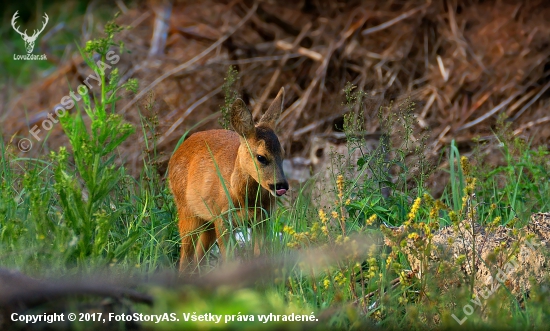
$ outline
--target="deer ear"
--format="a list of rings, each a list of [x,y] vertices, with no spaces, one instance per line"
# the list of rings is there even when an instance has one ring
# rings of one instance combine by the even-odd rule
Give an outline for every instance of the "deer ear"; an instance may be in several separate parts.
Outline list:
[[[274,130],[275,130],[277,122],[281,114],[283,108],[284,100],[284,87],[282,87],[276,97],[260,120],[258,124],[260,126],[266,126]]]
[[[231,107],[230,120],[232,126],[237,133],[243,137],[247,138],[254,134],[255,130],[254,124],[251,112],[247,107],[242,99],[238,98],[233,103]]]

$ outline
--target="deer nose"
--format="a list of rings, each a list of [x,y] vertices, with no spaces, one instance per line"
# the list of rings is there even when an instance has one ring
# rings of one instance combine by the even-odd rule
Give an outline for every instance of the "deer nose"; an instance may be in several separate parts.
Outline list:
[[[277,196],[281,196],[285,194],[289,188],[289,186],[288,182],[284,181],[286,182],[282,182],[275,184],[277,185],[270,184],[270,188],[275,191]]]

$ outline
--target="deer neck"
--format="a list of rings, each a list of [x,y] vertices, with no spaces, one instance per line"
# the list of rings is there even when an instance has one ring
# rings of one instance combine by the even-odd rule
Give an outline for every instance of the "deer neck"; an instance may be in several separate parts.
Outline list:
[[[230,192],[233,199],[243,203],[247,194],[249,199],[253,198],[256,196],[258,189],[261,189],[259,184],[254,178],[244,171],[241,162],[243,162],[242,158],[241,153],[238,153],[235,162],[234,169],[231,175],[230,183],[231,187]]]

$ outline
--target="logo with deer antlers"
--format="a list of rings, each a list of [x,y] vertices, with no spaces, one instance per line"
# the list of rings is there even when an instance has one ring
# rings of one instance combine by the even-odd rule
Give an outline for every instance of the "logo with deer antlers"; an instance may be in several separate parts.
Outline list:
[[[25,43],[26,50],[29,54],[33,51],[35,44],[35,42],[39,35],[45,28],[49,20],[49,17],[45,12],[43,17],[44,19],[42,28],[39,30],[34,30],[34,32],[31,37],[26,34],[27,30],[23,32],[20,31],[18,26],[16,26],[16,21],[18,17],[18,11],[16,11],[12,18],[12,19],[11,23],[14,30],[21,35]]]

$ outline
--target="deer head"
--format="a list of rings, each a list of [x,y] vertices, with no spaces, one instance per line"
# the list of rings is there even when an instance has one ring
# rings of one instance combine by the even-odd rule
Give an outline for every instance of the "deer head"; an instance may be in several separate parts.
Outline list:
[[[39,34],[43,31],[47,24],[49,19],[48,15],[45,12],[43,17],[45,20],[41,29],[39,30],[34,30],[34,32],[32,36],[28,36],[26,33],[27,30],[24,32],[19,31],[19,27],[17,26],[16,25],[16,21],[18,17],[18,11],[16,11],[12,18],[11,24],[15,31],[20,34],[24,41],[27,52],[27,53],[31,53],[32,52],[34,48],[35,42]]]
[[[285,194],[289,188],[289,186],[284,174],[282,164],[284,151],[275,132],[276,123],[283,109],[284,93],[284,88],[281,88],[275,99],[257,124],[255,125],[250,111],[246,106],[242,99],[237,99],[233,104],[231,110],[231,123],[236,132],[241,136],[241,144],[238,151],[238,155],[240,169],[249,175],[274,196],[281,196]]]

